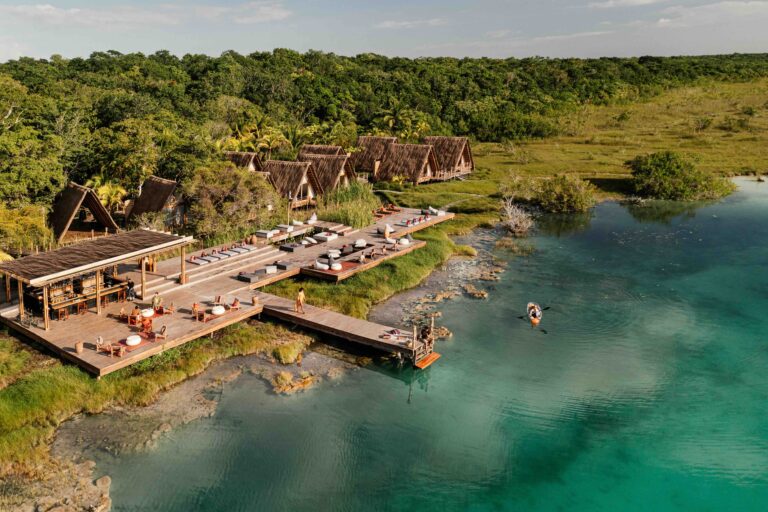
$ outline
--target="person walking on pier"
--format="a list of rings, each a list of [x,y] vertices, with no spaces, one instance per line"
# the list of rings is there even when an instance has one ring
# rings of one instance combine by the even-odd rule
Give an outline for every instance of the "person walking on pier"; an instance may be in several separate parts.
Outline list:
[[[304,307],[305,299],[305,295],[304,288],[300,286],[295,302],[294,311],[301,314],[305,314]]]
[[[127,299],[132,301],[136,299],[135,286],[135,285],[133,281],[130,277],[127,280]]]

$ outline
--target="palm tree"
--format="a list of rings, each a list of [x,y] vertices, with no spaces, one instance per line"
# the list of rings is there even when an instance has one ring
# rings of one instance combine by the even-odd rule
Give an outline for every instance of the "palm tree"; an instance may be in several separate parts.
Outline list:
[[[127,194],[126,189],[119,184],[115,179],[108,178],[106,174],[102,172],[93,176],[86,182],[86,186],[93,189],[102,204],[112,213],[121,206],[124,198]]]
[[[127,193],[126,189],[121,186],[116,182],[108,182],[97,189],[96,192],[103,205],[113,214],[123,203],[123,201]]]
[[[305,131],[297,124],[293,124],[283,129],[282,133],[285,139],[292,149],[298,149],[307,139]]]
[[[289,142],[281,132],[273,131],[267,133],[259,139],[259,148],[265,150],[267,153],[267,160],[270,160],[273,151],[281,148],[289,144]]]
[[[411,122],[411,111],[396,98],[390,97],[388,101],[388,108],[380,112],[379,122],[388,128],[390,133],[394,133],[396,130],[406,126]]]

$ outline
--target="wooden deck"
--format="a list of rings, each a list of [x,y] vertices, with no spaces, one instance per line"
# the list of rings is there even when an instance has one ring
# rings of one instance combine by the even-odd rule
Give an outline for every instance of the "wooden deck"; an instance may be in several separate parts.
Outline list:
[[[145,307],[156,290],[161,295],[165,305],[174,304],[177,313],[154,320],[154,331],[158,331],[162,325],[168,325],[167,341],[146,342],[119,358],[96,352],[93,348],[97,337],[101,335],[106,343],[122,341],[136,330],[117,318],[121,308],[130,311],[134,303],[113,303],[105,307],[99,316],[93,308],[83,315],[70,315],[68,320],[51,320],[51,330],[45,331],[40,320],[39,326],[23,325],[17,321],[18,305],[0,303],[0,321],[21,334],[46,346],[65,359],[73,362],[97,376],[102,376],[260,313],[263,306],[251,306],[251,299],[255,289],[301,274],[328,279],[327,275],[319,275],[311,268],[316,260],[331,249],[339,249],[362,238],[377,248],[384,245],[383,236],[378,233],[388,222],[395,230],[394,237],[400,237],[451,219],[454,215],[448,214],[411,226],[400,225],[406,220],[421,216],[419,210],[403,209],[403,211],[386,216],[367,228],[355,230],[336,223],[320,222],[317,227],[342,233],[337,239],[293,252],[286,252],[266,243],[258,246],[253,251],[202,266],[187,264],[188,283],[178,284],[180,269],[178,257],[158,262],[155,272],[147,273],[146,300],[138,299],[137,303]],[[404,344],[382,339],[383,331],[394,329],[308,306],[313,313],[311,317],[296,318],[291,316],[292,302],[258,293],[263,299],[265,312],[313,330],[390,352],[397,352],[407,356],[413,351]],[[228,313],[207,323],[196,322],[191,316],[191,305],[198,302],[208,309],[216,296],[221,296],[230,304],[236,296],[243,306],[240,311]],[[423,247],[425,242],[416,240],[412,245],[363,264],[348,268],[332,278],[338,281]],[[237,274],[257,271],[277,261],[289,264],[289,268],[274,274],[264,274],[255,283],[240,281]],[[131,276],[138,283],[139,273],[135,265],[120,265],[121,277]],[[75,352],[75,341],[84,340],[86,348],[80,355]]]
[[[338,260],[343,265],[342,269],[337,271],[331,270],[320,270],[310,267],[305,267],[301,269],[301,274],[311,277],[337,282],[342,281],[362,272],[378,266],[387,261],[397,258],[421,248],[425,246],[427,242],[421,241],[415,241],[406,247],[402,247],[397,250],[390,251],[383,255],[379,255],[373,260],[368,259],[363,263],[359,263],[355,255],[344,257]]]
[[[263,313],[268,316],[297,325],[301,327],[392,353],[399,353],[408,358],[412,358],[414,353],[413,338],[409,332],[397,337],[390,334],[395,328],[355,318],[309,305],[304,306],[305,314],[294,312],[294,301],[269,294],[257,292],[259,300],[263,307]]]
[[[156,333],[163,325],[167,326],[167,340],[145,341],[136,348],[127,347],[128,352],[122,357],[111,357],[105,353],[97,353],[95,349],[96,337],[101,336],[106,343],[117,343],[123,341],[131,334],[138,334],[139,328],[128,324],[119,318],[120,309],[131,311],[134,303],[113,303],[104,308],[102,314],[98,316],[93,309],[82,315],[71,315],[68,320],[52,321],[52,328],[47,332],[40,326],[19,324],[15,319],[18,313],[17,306],[7,308],[0,313],[0,321],[21,334],[45,346],[61,357],[77,364],[87,371],[100,377],[167,350],[258,314],[262,311],[262,305],[252,306],[250,294],[238,294],[242,307],[239,311],[230,311],[205,323],[193,319],[190,305],[197,300],[204,309],[210,310],[212,298],[202,297],[187,290],[179,290],[165,295],[165,304],[175,303],[176,311],[171,315],[163,315],[153,319],[153,329]],[[74,344],[83,340],[85,347],[81,354],[76,353]],[[230,304],[236,295],[228,295],[227,299]],[[148,307],[139,301],[140,306]]]

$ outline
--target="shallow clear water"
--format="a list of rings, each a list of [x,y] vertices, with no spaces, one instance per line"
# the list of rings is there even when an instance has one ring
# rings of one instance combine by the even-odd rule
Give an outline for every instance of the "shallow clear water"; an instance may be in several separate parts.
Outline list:
[[[534,240],[536,257],[514,259],[487,301],[458,300],[443,305],[443,321],[454,333],[453,339],[438,346],[444,358],[421,374],[367,368],[293,397],[275,397],[258,378],[245,375],[226,387],[216,416],[173,431],[152,453],[100,460],[97,470],[112,476],[115,510],[421,510],[587,510],[591,511],[768,510],[768,339],[768,186],[744,180],[740,192],[718,204],[680,210],[679,205],[631,211],[617,204],[599,205],[591,219],[571,224],[553,219]],[[530,299],[551,306],[542,323],[547,335],[516,318]]]

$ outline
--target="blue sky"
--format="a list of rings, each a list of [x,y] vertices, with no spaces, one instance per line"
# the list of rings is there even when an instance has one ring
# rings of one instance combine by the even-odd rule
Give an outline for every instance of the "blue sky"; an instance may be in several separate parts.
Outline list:
[[[302,50],[315,49],[347,55],[370,52],[393,56],[458,56],[521,57],[534,55],[564,57],[700,54],[768,51],[768,0],[470,0],[399,0],[355,1],[335,0],[179,1],[47,0],[27,2],[15,0],[0,0],[0,62],[21,56],[48,57],[54,53],[68,57],[89,55],[93,51],[107,50],[152,52],[164,48],[176,54],[199,53],[217,55],[229,48],[245,54],[280,47]]]

